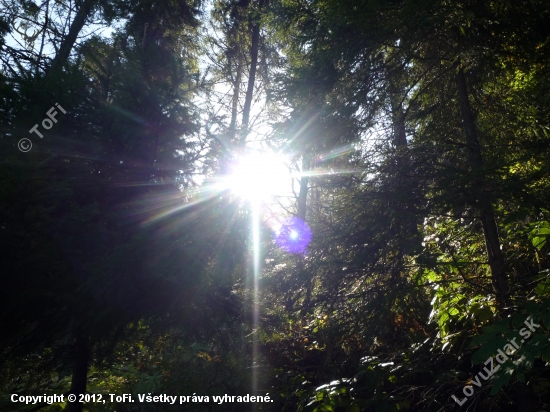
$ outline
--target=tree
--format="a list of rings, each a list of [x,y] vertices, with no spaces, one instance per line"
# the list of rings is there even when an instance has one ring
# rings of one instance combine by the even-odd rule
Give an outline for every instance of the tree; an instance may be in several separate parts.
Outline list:
[[[69,393],[84,394],[90,364],[100,365],[105,352],[128,333],[127,326],[140,320],[165,318],[164,325],[171,327],[169,315],[192,335],[211,326],[198,312],[205,313],[205,306],[227,303],[222,313],[230,314],[233,301],[228,288],[215,285],[205,291],[200,290],[210,277],[205,275],[213,258],[210,238],[193,239],[202,215],[190,208],[181,216],[182,224],[168,236],[163,235],[164,221],[143,227],[144,221],[165,212],[173,216],[175,206],[185,202],[180,189],[188,187],[188,171],[195,155],[191,142],[182,139],[195,131],[189,100],[190,85],[195,77],[190,43],[185,44],[182,32],[194,30],[193,12],[186,3],[181,5],[188,14],[180,13],[171,20],[172,10],[146,3],[136,10],[125,31],[116,35],[111,43],[93,38],[83,47],[78,64],[82,74],[74,72],[63,82],[69,97],[58,96],[61,107],[67,107],[66,116],[54,132],[45,134],[31,168],[9,158],[2,186],[15,202],[6,203],[4,211],[3,253],[22,255],[16,244],[38,251],[31,260],[16,262],[3,259],[3,273],[10,273],[9,286],[19,290],[26,288],[26,299],[4,293],[2,313],[11,313],[3,322],[12,332],[2,341],[3,359],[8,365],[25,356],[46,353],[39,377],[51,367],[64,376],[69,358],[72,365],[72,382]],[[35,84],[50,86],[39,79],[28,84],[18,97],[22,103],[15,121],[21,124],[30,111],[24,104],[42,92]],[[45,87],[42,111],[51,97]],[[9,168],[24,171],[16,181]],[[69,410],[82,410],[82,403],[69,404]],[[48,307],[48,316],[42,318],[38,309]],[[14,128],[15,135],[26,136],[27,131]],[[128,216],[129,209],[137,213],[137,221]],[[47,382],[47,377],[35,381],[40,386]],[[176,45],[187,51],[187,55],[179,54]],[[137,31],[142,26],[149,27],[148,31]]]
[[[367,127],[372,118],[379,124],[390,123],[397,154],[392,154],[391,145],[367,146],[372,155],[357,164],[369,171],[356,182],[339,182],[317,209],[310,221],[325,224],[315,228],[321,239],[310,248],[312,272],[319,275],[315,288],[317,298],[312,310],[315,314],[338,313],[342,323],[335,335],[353,336],[349,331],[365,334],[359,344],[366,348],[369,336],[375,336],[387,350],[401,350],[386,326],[399,319],[397,329],[407,326],[432,336],[428,329],[425,297],[434,296],[433,320],[437,320],[443,348],[460,348],[466,340],[463,333],[473,327],[462,313],[472,310],[485,313],[487,306],[479,303],[487,293],[486,267],[499,311],[509,308],[506,249],[501,253],[502,237],[510,235],[501,219],[520,205],[512,206],[509,199],[525,199],[526,193],[515,184],[517,177],[501,172],[519,160],[513,155],[509,158],[495,142],[501,142],[491,120],[492,115],[480,102],[487,98],[496,78],[509,76],[502,70],[502,57],[512,50],[506,39],[521,37],[506,5],[451,4],[436,2],[384,2],[375,4],[320,2],[284,2],[279,10],[283,35],[295,40],[290,48],[291,69],[286,75],[287,84],[293,81],[298,87],[285,89],[285,96],[309,97],[308,89],[330,85],[317,101],[337,100],[355,108],[351,113]],[[304,405],[350,405],[354,398],[346,398],[350,386],[342,384],[332,389],[343,396],[328,396],[331,388],[322,393],[304,392]],[[293,372],[301,373],[295,385],[318,378],[297,367]],[[327,373],[326,382],[348,375],[348,371]],[[421,334],[403,332],[404,336],[419,344]],[[435,283],[439,286],[436,293],[428,287],[425,294],[416,288]],[[360,312],[359,316],[350,316],[350,323],[344,323],[346,310]],[[319,336],[303,332],[302,339],[319,342]],[[415,302],[409,310],[416,314],[410,319],[406,305],[393,302]],[[424,250],[419,249],[418,230],[424,238]],[[496,25],[501,32],[488,34],[490,24]],[[332,212],[323,211],[322,204],[332,204]],[[498,53],[487,53],[487,43]],[[540,4],[536,6],[543,16],[545,7]],[[465,296],[475,296],[468,306]],[[379,403],[386,400],[374,397],[369,399]],[[407,246],[406,238],[417,239]],[[411,140],[405,152],[407,134]],[[511,148],[509,139],[502,147]],[[473,93],[477,103],[472,110]],[[354,301],[355,296],[369,302]],[[315,267],[314,262],[322,262],[322,267]],[[367,316],[374,311],[376,320]],[[324,382],[315,379],[313,386]],[[475,86],[466,88],[467,81]]]

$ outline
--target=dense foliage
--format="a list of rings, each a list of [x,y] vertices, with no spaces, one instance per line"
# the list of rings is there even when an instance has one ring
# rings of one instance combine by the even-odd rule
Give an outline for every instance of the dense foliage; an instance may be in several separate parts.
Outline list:
[[[350,0],[168,0],[111,0],[49,1],[0,0],[0,145],[2,152],[0,167],[0,409],[8,411],[174,411],[176,406],[137,402],[137,394],[210,396],[209,403],[188,402],[181,410],[360,411],[434,411],[449,410],[542,411],[550,409],[550,75],[550,4],[542,0]],[[298,174],[288,192],[263,205],[260,227],[253,230],[255,209],[219,183],[249,146],[279,153]],[[136,402],[25,404],[11,401],[11,395],[85,394],[134,394]],[[273,240],[273,222],[292,217],[311,229],[311,242],[298,254]],[[213,396],[270,395],[270,403],[213,403]]]

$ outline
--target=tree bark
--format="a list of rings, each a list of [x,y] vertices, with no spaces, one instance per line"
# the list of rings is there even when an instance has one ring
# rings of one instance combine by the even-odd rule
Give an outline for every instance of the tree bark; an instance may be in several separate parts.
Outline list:
[[[400,95],[395,89],[390,79],[390,98],[392,109],[392,118],[394,139],[394,143],[399,153],[407,148],[406,132],[405,127],[405,116],[401,100]]]
[[[396,204],[392,206],[397,208],[399,221],[397,225],[398,230],[403,231],[398,236],[404,236],[404,241],[400,246],[400,252],[401,256],[415,251],[421,248],[422,239],[418,229],[418,217],[415,211],[415,196],[413,183],[408,176],[411,165],[406,134],[406,116],[403,107],[403,97],[405,94],[402,87],[397,87],[390,74],[388,74],[388,89],[391,108],[391,114],[393,130],[393,143],[396,149],[396,165],[395,182],[394,187],[398,192]]]
[[[77,38],[92,10],[97,0],[83,0],[70,27],[68,35],[62,40],[61,45],[48,71],[47,76],[51,76],[56,72],[60,70],[67,61],[71,51],[73,48]]]
[[[492,203],[491,195],[484,190],[486,183],[484,178],[481,174],[483,167],[483,159],[474,116],[469,101],[466,80],[463,68],[459,66],[456,76],[456,82],[458,94],[458,98],[466,140],[468,155],[468,162],[475,177],[472,183],[476,190],[474,207],[479,210],[490,269],[492,286],[495,293],[497,306],[501,311],[510,304],[510,299],[507,284],[505,269],[505,260],[502,250]]]
[[[250,114],[257,68],[260,33],[260,23],[257,19],[253,26],[252,33],[252,43],[250,52],[251,56],[251,63],[249,72],[248,81],[243,110],[241,143],[245,143],[248,133]],[[258,7],[260,13],[263,8],[265,0],[259,0]]]
[[[43,54],[45,39],[47,30],[49,23],[49,5],[50,1],[48,0],[46,3],[45,15],[45,19],[44,24],[42,31],[42,36],[41,43],[38,55],[36,61],[35,75],[37,78],[39,74],[40,64]]]
[[[307,154],[302,155],[302,175],[300,179],[300,188],[297,201],[297,212],[296,216],[304,222],[306,220],[308,188],[309,178],[308,174],[311,166],[311,157]],[[303,255],[299,254],[296,257],[296,268],[298,273],[298,277],[304,279],[304,285],[306,292],[301,312],[303,316],[310,311],[311,298],[313,289],[313,274],[306,270]]]
[[[80,394],[85,394],[86,392],[88,367],[89,353],[88,338],[78,335],[73,346],[73,369],[71,387],[69,392],[77,397],[76,402],[68,402],[68,412],[82,412],[83,404],[79,402]]]
[[[307,174],[310,169],[310,156],[304,154],[302,158],[302,175],[300,181],[300,189],[297,201],[297,217],[305,222],[306,218],[307,198],[309,177]]]
[[[240,90],[242,74],[242,69],[240,51],[240,49],[237,45],[237,53],[235,53],[234,59],[236,70],[236,76],[234,84],[234,90],[232,100],[232,106],[230,128],[229,126],[230,134],[230,140],[232,143],[236,136],[237,119]]]

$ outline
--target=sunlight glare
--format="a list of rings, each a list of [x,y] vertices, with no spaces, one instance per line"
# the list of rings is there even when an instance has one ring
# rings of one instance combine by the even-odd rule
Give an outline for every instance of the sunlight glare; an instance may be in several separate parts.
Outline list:
[[[283,155],[272,153],[252,153],[237,160],[227,181],[227,185],[232,192],[244,199],[253,202],[267,201],[273,196],[279,194],[283,194],[289,191],[291,179],[291,175],[285,163],[285,159]]]

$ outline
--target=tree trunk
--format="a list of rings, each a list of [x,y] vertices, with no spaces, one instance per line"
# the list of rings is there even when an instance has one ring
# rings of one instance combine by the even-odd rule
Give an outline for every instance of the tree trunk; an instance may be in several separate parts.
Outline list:
[[[252,43],[250,52],[251,56],[251,63],[249,72],[247,88],[243,110],[241,143],[244,144],[245,141],[248,134],[249,120],[255,82],[257,67],[259,46],[260,30],[260,22],[256,21],[253,26],[252,33]],[[264,0],[259,0],[258,7],[259,11],[263,10]]]
[[[66,62],[75,43],[77,38],[92,10],[97,0],[83,0],[70,27],[68,35],[62,40],[61,45],[48,71],[47,76],[50,76],[61,69]]]
[[[46,1],[45,18],[45,19],[42,31],[42,36],[41,43],[38,55],[36,60],[35,75],[37,78],[39,74],[40,64],[43,54],[45,39],[49,22],[49,5],[50,1],[48,0]]]
[[[307,198],[309,177],[307,174],[310,169],[310,156],[304,154],[302,158],[302,175],[300,181],[300,189],[297,201],[297,217],[305,222],[306,218],[306,214]]]
[[[492,202],[491,195],[483,190],[486,186],[485,178],[481,175],[483,167],[483,160],[475,121],[468,98],[466,79],[462,67],[458,67],[456,78],[458,97],[468,152],[468,160],[474,176],[472,186],[481,189],[476,191],[474,208],[479,209],[491,275],[492,286],[496,296],[497,307],[501,310],[510,305],[510,300],[507,286],[504,255],[502,251]]]
[[[73,348],[73,369],[70,393],[76,395],[77,401],[68,403],[68,412],[82,412],[83,404],[79,402],[80,394],[86,394],[88,363],[89,354],[88,339],[79,334],[76,338]]]
[[[407,148],[407,144],[405,126],[405,116],[401,100],[401,95],[395,89],[390,79],[390,97],[392,112],[393,133],[394,145],[396,146],[398,153],[406,149]]]
[[[415,211],[415,196],[413,182],[408,176],[408,173],[411,168],[407,139],[406,140],[405,113],[403,107],[403,97],[405,93],[402,87],[397,87],[390,74],[388,80],[389,84],[388,89],[391,108],[391,114],[393,130],[393,143],[396,149],[396,168],[394,189],[396,189],[396,203],[392,206],[397,208],[399,221],[396,225],[399,231],[403,231],[398,236],[404,236],[404,242],[401,243],[400,250],[401,257],[406,254],[413,253],[421,248],[422,238],[418,229],[418,217]]]
[[[236,76],[234,84],[234,90],[232,100],[232,106],[230,128],[229,126],[230,134],[229,138],[232,143],[236,136],[237,121],[238,107],[242,74],[242,69],[240,53],[240,48],[237,47],[237,53],[235,53],[235,58]]]
[[[300,179],[300,188],[297,201],[297,212],[296,217],[305,222],[306,218],[307,204],[307,199],[309,178],[308,174],[311,166],[311,157],[305,153],[302,157],[302,175]],[[298,278],[303,280],[303,286],[306,291],[301,311],[301,314],[304,315],[310,311],[311,298],[313,289],[313,274],[306,270],[303,254],[297,254],[295,261]]]

